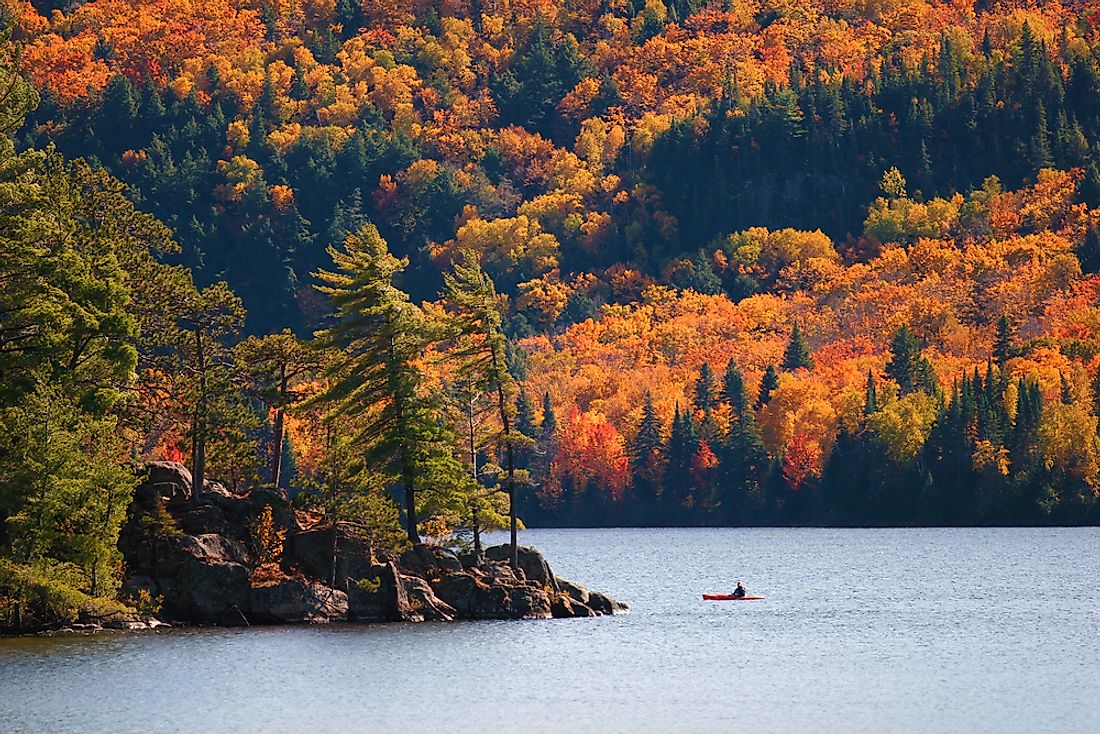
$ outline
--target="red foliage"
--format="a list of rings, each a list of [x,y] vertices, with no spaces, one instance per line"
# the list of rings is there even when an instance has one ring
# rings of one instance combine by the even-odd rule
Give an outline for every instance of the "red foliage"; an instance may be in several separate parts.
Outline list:
[[[583,412],[573,406],[559,438],[559,448],[554,465],[559,472],[567,474],[579,485],[589,481],[594,481],[608,492],[614,501],[621,500],[624,489],[630,482],[630,466],[624,438],[615,427],[601,414],[590,411]]]
[[[820,472],[819,462],[821,457],[821,451],[817,444],[812,441],[803,432],[797,432],[788,445],[783,460],[782,474],[792,491],[798,491],[804,482],[811,476],[817,476]]]

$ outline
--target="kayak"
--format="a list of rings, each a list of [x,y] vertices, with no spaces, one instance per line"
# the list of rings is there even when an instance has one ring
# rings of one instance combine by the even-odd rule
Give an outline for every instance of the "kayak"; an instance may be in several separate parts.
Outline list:
[[[747,601],[752,600],[762,600],[765,598],[761,596],[743,596],[739,597],[732,594],[703,594],[702,596],[704,600],[724,601],[741,600]]]

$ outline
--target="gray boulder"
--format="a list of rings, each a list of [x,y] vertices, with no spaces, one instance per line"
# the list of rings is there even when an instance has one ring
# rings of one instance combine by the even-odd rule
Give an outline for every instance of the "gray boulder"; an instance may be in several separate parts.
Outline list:
[[[587,605],[589,600],[590,592],[585,587],[570,581],[557,577],[556,579],[559,590],[567,595],[572,601]]]
[[[407,596],[409,613],[404,621],[451,621],[455,619],[457,614],[454,608],[437,597],[428,582],[423,579],[412,576],[402,576],[400,580]]]
[[[288,537],[285,548],[286,565],[298,569],[308,577],[318,579],[337,588],[346,588],[361,579],[371,579],[377,576],[380,567],[372,560],[369,545],[355,535],[355,527],[347,523],[338,523],[333,526],[293,534]],[[333,555],[335,549],[335,565]]]
[[[152,502],[159,498],[166,501],[178,501],[190,498],[192,493],[192,476],[189,470],[182,464],[177,462],[157,461],[145,464],[145,478],[135,492],[135,499],[139,501]]]
[[[277,583],[252,587],[250,591],[250,607],[247,615],[250,622],[265,624],[296,623],[320,623],[345,620],[348,614],[348,596],[343,592],[316,582],[297,579],[287,579]]]
[[[520,546],[517,548],[518,564],[527,579],[535,582],[542,586],[547,586],[557,591],[556,579],[548,564],[536,548]],[[505,544],[488,548],[484,553],[489,560],[508,562],[510,558],[510,546]]]
[[[384,622],[403,621],[413,616],[404,585],[394,563],[377,568],[372,577],[348,582],[348,620],[359,622]]]
[[[590,617],[595,615],[594,611],[586,605],[579,601],[574,600],[565,594],[556,594],[551,602],[551,611],[554,618]]]
[[[168,583],[157,583],[163,598],[162,613],[169,621],[176,621],[233,625],[239,625],[248,623],[243,610],[248,607],[250,586],[248,569],[239,563],[216,561],[209,562],[204,559],[193,558],[181,565],[180,572]]]
[[[462,570],[463,567],[458,555],[449,549],[441,547],[436,547],[431,549],[436,563],[441,570],[450,572]]]
[[[541,588],[533,588],[529,586],[522,586],[511,591],[510,598],[510,619],[547,619],[552,617],[552,610],[550,596]]]
[[[612,599],[603,593],[590,591],[587,605],[596,613],[602,615],[610,615],[627,611],[628,606]]]

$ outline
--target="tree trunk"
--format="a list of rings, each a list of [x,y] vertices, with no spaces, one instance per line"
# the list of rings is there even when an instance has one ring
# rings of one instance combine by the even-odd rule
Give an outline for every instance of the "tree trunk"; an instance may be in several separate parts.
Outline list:
[[[479,514],[479,506],[476,497],[471,503],[471,521],[474,545],[474,551],[476,555],[480,556],[482,551]]]
[[[332,524],[331,564],[331,570],[330,587],[335,588],[335,581],[337,572],[338,558],[338,522],[334,516]]]
[[[411,472],[403,470],[404,492],[404,497],[406,508],[406,529],[408,538],[413,545],[421,543],[421,539],[418,533],[415,504],[415,492],[411,476]]]
[[[414,476],[410,452],[412,447],[402,444],[399,450],[400,469],[404,491],[404,498],[406,510],[406,529],[408,538],[413,545],[421,543],[417,528],[415,497]],[[399,387],[395,386],[392,393],[398,430],[407,438],[409,433],[405,424],[404,411],[404,396],[401,392]],[[395,340],[392,334],[389,339],[389,360],[391,372],[390,381],[394,379],[392,375],[393,365],[398,363]]]
[[[418,545],[421,541],[417,528],[417,523],[414,480],[409,447],[401,446],[400,453],[401,474],[404,492],[404,499],[406,510],[406,527],[407,535],[411,543]],[[402,402],[399,397],[395,402],[398,423],[403,426],[403,417]]]
[[[471,388],[469,399],[469,403],[467,407],[469,448],[471,472],[475,487],[473,491],[477,493],[479,485],[479,472],[477,460],[475,405],[474,394]],[[473,535],[475,554],[480,555],[481,551],[479,509],[478,500],[476,494],[470,501],[471,515],[471,523]]]
[[[281,368],[281,375],[279,395],[279,406],[276,411],[275,417],[273,454],[271,460],[271,480],[274,488],[279,489],[281,481],[283,450],[285,438],[285,402],[288,384],[285,364]]]
[[[513,444],[503,380],[499,378],[502,367],[502,357],[498,356],[496,349],[492,349],[492,361],[494,374],[498,375],[497,384],[497,390],[498,408],[502,424],[502,431],[505,443],[507,490],[509,501],[510,549],[510,564],[513,569],[518,569],[518,543],[516,503],[515,468]]]
[[[197,368],[199,375],[199,393],[193,418],[192,453],[192,500],[197,502],[204,489],[206,462],[206,368],[204,346],[201,327],[195,330],[196,346]]]

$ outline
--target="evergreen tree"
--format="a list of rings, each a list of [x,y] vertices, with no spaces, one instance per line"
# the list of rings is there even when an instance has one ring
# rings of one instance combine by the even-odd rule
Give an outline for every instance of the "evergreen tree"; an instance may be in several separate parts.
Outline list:
[[[713,373],[709,364],[705,362],[701,365],[699,375],[694,386],[692,401],[693,406],[698,412],[709,413],[717,403],[717,392]]]
[[[448,494],[463,483],[464,473],[450,451],[450,433],[445,429],[438,398],[426,390],[424,375],[416,364],[433,340],[432,327],[425,315],[393,282],[409,262],[393,256],[375,226],[369,225],[347,239],[342,249],[328,248],[337,270],[317,272],[322,292],[330,298],[336,310],[335,324],[317,335],[320,344],[338,353],[326,371],[330,385],[320,398],[335,414],[352,416],[361,423],[356,435],[367,466],[399,482],[403,489],[407,538],[418,544],[417,490]]]
[[[916,391],[923,391],[933,395],[938,394],[938,385],[934,370],[928,360],[922,356],[920,344],[907,326],[903,326],[896,333],[891,343],[891,359],[886,368],[886,374],[897,382],[903,395]]]
[[[653,403],[652,394],[647,389],[642,409],[642,413],[637,432],[630,446],[630,455],[635,485],[638,490],[638,500],[652,508],[659,494],[661,474],[663,463],[664,446],[663,427]]]
[[[545,391],[542,400],[542,410],[543,416],[536,443],[537,465],[537,479],[539,483],[545,484],[550,477],[550,466],[558,451],[558,434],[559,428],[555,412],[549,391]]]
[[[723,394],[731,409],[729,426],[719,459],[719,472],[723,496],[720,500],[728,521],[740,521],[750,506],[752,498],[759,496],[762,482],[767,466],[767,455],[741,373],[731,359],[727,366]]]
[[[517,449],[527,446],[529,439],[515,430],[515,381],[508,367],[506,338],[502,330],[503,320],[495,287],[474,253],[466,251],[453,267],[453,271],[444,275],[444,300],[450,311],[451,325],[457,333],[454,352],[459,360],[458,374],[474,389],[481,389],[492,394],[496,407],[496,417],[501,427],[499,438],[503,453],[504,488],[509,500],[508,509],[512,567],[518,569],[518,553],[516,495],[519,485],[527,482],[526,475],[517,470],[515,457]]]
[[[801,368],[812,370],[814,365],[811,355],[802,335],[799,327],[796,323],[785,351],[782,366],[786,371],[795,371]]]
[[[1018,473],[1032,470],[1037,466],[1039,429],[1042,418],[1042,398],[1038,383],[1021,378],[1017,384],[1016,416],[1012,431],[1012,438],[1010,447],[1013,470]]]
[[[189,434],[191,441],[191,469],[193,485],[193,498],[197,499],[204,492],[207,470],[209,445],[215,439],[219,428],[241,428],[248,419],[248,410],[240,401],[234,385],[230,351],[227,341],[239,328],[245,316],[240,300],[221,282],[194,293],[185,305],[177,325],[170,333],[170,343],[184,368],[180,373],[185,378],[183,400],[189,415]]]
[[[474,552],[481,555],[481,531],[508,528],[508,511],[498,499],[504,499],[496,486],[484,486],[493,474],[499,474],[499,468],[481,459],[498,435],[491,421],[496,408],[492,396],[479,376],[466,373],[459,376],[457,380],[444,385],[444,391],[455,419],[455,433],[461,437],[463,445],[460,453],[465,459],[470,481],[461,488],[467,514],[457,524],[464,524],[472,535]]]
[[[773,365],[768,365],[762,379],[756,405],[758,409],[768,404],[770,401],[772,394],[779,386],[778,372]]]
[[[727,364],[723,380],[721,395],[721,400],[731,407],[735,415],[740,415],[746,408],[746,389],[743,375],[732,358]]]
[[[152,252],[167,242],[167,230],[135,210],[120,182],[80,161],[70,164],[54,151],[17,150],[13,137],[38,97],[6,57],[0,65],[0,278],[0,595],[7,599],[13,625],[71,622],[84,595],[110,597],[117,591],[122,565],[116,542],[136,480],[121,435],[127,427],[127,396],[134,383],[145,307],[157,297],[141,291],[156,284]]]
[[[692,486],[691,473],[692,461],[698,448],[698,438],[690,415],[681,411],[677,403],[667,446],[664,483],[666,502],[670,509],[682,510],[685,502],[691,495]]]
[[[877,386],[872,372],[868,369],[867,378],[867,383],[865,395],[864,410],[864,415],[868,416],[878,411]]]
[[[517,468],[525,469],[529,468],[529,459],[531,452],[531,446],[537,435],[538,426],[537,426],[534,406],[525,388],[520,386],[516,400],[516,431],[528,439],[528,445],[518,448],[515,458]]]
[[[557,42],[553,38],[553,27],[540,15],[533,24],[525,47],[517,50],[507,70],[493,81],[494,97],[504,119],[550,138],[554,137],[557,122],[555,109],[560,101],[577,83],[587,71],[585,62],[579,53],[575,41],[568,37]]]
[[[1004,370],[1005,365],[1010,357],[1014,356],[1015,350],[1014,342],[1015,338],[1014,330],[1006,315],[1002,315],[997,324],[997,334],[993,354],[994,360],[998,367]]]
[[[248,378],[250,391],[270,410],[274,411],[268,477],[273,487],[280,488],[283,484],[283,464],[285,456],[286,436],[285,421],[287,411],[301,399],[297,382],[319,371],[323,364],[323,356],[316,350],[300,340],[287,328],[281,332],[261,337],[250,337],[234,348],[234,360]]]
[[[688,289],[705,294],[718,294],[722,292],[722,281],[715,272],[710,260],[705,251],[699,250],[691,260],[685,262],[685,266],[677,272],[673,280],[674,285],[682,289]]]

